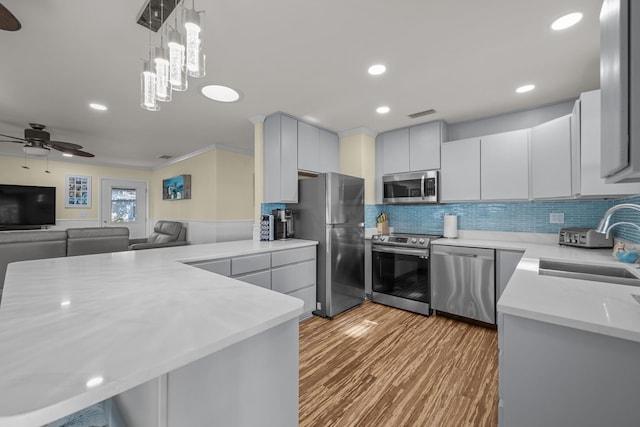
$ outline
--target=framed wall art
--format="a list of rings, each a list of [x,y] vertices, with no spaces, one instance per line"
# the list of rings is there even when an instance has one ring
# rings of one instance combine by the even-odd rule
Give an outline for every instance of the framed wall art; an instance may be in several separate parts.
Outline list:
[[[162,196],[163,200],[174,200],[191,199],[191,175],[180,175],[162,180]]]
[[[65,175],[65,207],[91,208],[91,176],[71,175]]]

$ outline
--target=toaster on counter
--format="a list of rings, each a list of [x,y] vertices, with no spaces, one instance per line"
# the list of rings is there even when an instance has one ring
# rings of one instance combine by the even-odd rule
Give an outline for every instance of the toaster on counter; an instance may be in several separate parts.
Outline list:
[[[593,229],[587,228],[580,228],[575,227],[571,228],[562,228],[559,233],[559,245],[565,245],[589,248],[609,248],[613,247],[613,241],[612,237],[606,238],[604,234],[600,234]]]

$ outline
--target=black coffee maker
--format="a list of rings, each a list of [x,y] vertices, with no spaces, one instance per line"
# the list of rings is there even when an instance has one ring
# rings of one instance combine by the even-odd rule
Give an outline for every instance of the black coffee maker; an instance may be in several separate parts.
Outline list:
[[[279,240],[289,239],[294,237],[293,219],[292,210],[288,209],[276,209],[271,211],[274,218],[274,224],[275,228],[274,239]]]

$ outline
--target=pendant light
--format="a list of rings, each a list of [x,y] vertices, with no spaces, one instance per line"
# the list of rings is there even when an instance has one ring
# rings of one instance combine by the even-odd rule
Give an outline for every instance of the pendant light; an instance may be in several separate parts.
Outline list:
[[[172,89],[169,80],[169,61],[167,52],[164,46],[164,35],[161,29],[161,40],[160,47],[155,48],[154,53],[154,68],[156,76],[156,97],[158,101],[167,102],[171,101],[172,95]],[[164,3],[161,1],[161,22],[164,22]]]
[[[157,86],[156,75],[151,66],[150,61],[145,61],[142,73],[141,74],[141,107],[149,111],[159,111],[160,107],[157,101],[156,92]]]
[[[177,0],[175,0],[174,19],[174,28],[169,31],[168,38],[169,59],[170,67],[169,79],[173,90],[180,91],[186,91],[188,87],[187,80],[185,62],[185,47],[182,35],[178,30],[178,12],[177,8],[178,4]]]
[[[160,106],[158,104],[156,95],[157,91],[157,84],[156,75],[153,68],[151,58],[151,5],[149,2],[149,60],[144,62],[143,69],[141,76],[141,102],[140,104],[143,109],[150,111],[156,111],[160,110]]]
[[[186,66],[188,75],[196,78],[205,76],[205,60],[203,52],[202,39],[203,30],[202,25],[204,21],[201,17],[201,12],[196,12],[194,2],[192,2],[192,8],[185,11],[184,20],[184,24],[186,35]]]

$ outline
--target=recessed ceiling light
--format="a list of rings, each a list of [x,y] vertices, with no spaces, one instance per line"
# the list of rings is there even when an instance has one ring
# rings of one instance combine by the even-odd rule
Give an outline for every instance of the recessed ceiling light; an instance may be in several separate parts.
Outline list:
[[[381,64],[377,64],[370,66],[368,69],[368,73],[371,75],[380,75],[386,72],[386,66],[385,66]]]
[[[104,382],[104,378],[100,376],[96,376],[98,377],[93,377],[89,379],[86,383],[86,387],[88,388],[92,388],[100,385]]]
[[[63,153],[62,155],[65,157],[73,157],[73,155],[68,153]]]
[[[376,112],[380,114],[385,114],[389,112],[390,110],[391,109],[387,106],[381,106],[376,109]]]
[[[105,105],[97,103],[90,103],[89,105],[92,109],[100,111],[105,111],[108,109]]]
[[[517,93],[525,93],[531,91],[535,88],[535,85],[533,84],[529,84],[518,87],[516,90]]]
[[[239,93],[235,90],[229,87],[220,85],[208,85],[203,87],[202,87],[201,91],[204,96],[215,101],[222,102],[233,102],[237,101],[240,97]]]
[[[551,29],[558,31],[566,29],[578,23],[582,18],[583,14],[579,12],[573,12],[575,13],[570,13],[559,18],[554,21],[551,25]]]

